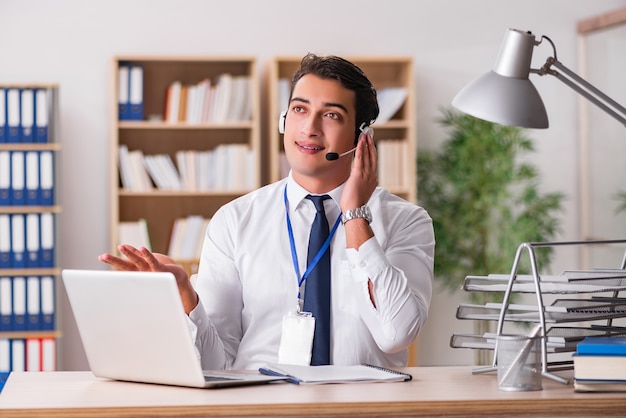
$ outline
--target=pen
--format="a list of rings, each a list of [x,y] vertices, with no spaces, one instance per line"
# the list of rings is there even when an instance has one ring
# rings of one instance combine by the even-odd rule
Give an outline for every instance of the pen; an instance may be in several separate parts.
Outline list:
[[[285,375],[263,367],[261,367],[257,370],[262,374],[271,376],[284,377],[287,382],[295,384],[300,384],[300,380],[297,379],[291,376]]]

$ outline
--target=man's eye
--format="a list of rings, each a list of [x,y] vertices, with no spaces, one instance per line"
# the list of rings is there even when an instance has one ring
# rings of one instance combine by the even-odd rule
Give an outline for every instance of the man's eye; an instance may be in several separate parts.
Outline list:
[[[340,118],[340,115],[336,113],[334,113],[330,112],[332,113],[327,113],[326,116],[332,119],[336,120]]]

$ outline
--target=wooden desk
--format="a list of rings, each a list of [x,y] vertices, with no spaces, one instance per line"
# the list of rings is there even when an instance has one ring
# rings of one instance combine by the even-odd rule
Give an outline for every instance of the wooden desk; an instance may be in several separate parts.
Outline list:
[[[7,418],[36,416],[57,417],[162,417],[166,416],[243,417],[394,417],[437,416],[454,417],[477,416],[523,416],[527,417],[558,416],[626,416],[626,393],[575,393],[571,384],[565,385],[543,378],[543,391],[527,392],[505,392],[497,390],[495,373],[471,375],[472,367],[418,367],[404,369],[415,377],[413,381],[397,383],[343,384],[301,386],[285,383],[225,389],[206,390],[112,381],[96,378],[89,372],[25,372],[12,374],[0,396],[0,416]]]

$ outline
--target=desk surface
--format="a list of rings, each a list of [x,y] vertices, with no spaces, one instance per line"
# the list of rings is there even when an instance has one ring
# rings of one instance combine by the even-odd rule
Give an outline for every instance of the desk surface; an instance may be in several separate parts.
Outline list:
[[[100,417],[156,417],[171,416],[240,417],[260,416],[283,417],[318,417],[357,416],[361,417],[438,416],[526,416],[530,417],[551,416],[624,416],[626,409],[626,393],[575,393],[571,384],[565,385],[544,377],[543,390],[531,392],[506,392],[497,390],[495,373],[472,375],[472,367],[418,367],[403,369],[415,376],[411,382],[354,384],[298,385],[284,383],[224,389],[198,389],[113,381],[96,378],[89,372],[13,372],[0,396],[0,416],[5,417],[19,417],[36,416],[59,417],[91,416]],[[561,376],[572,377],[565,372]]]

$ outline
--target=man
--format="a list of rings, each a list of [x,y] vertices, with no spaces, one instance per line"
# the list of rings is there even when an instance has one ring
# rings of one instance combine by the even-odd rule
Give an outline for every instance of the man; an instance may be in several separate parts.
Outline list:
[[[359,127],[373,123],[379,111],[374,88],[363,72],[353,64],[338,57],[307,54],[293,78],[289,107],[284,118],[284,147],[292,171],[287,178],[254,191],[223,206],[213,216],[206,233],[195,290],[183,269],[166,257],[124,245],[119,247],[126,260],[104,253],[99,259],[118,269],[173,272],[176,277],[183,303],[204,369],[254,369],[267,363],[297,358],[307,364],[313,343],[313,364],[350,364],[369,363],[385,366],[406,366],[409,348],[426,320],[432,291],[434,246],[432,222],[426,211],[377,187],[377,165],[376,152],[371,134],[360,134]],[[330,317],[316,311],[309,318],[298,312],[316,308],[307,307],[308,286],[321,281],[312,272],[322,268],[324,257],[330,258],[330,294],[323,297],[330,305]],[[319,251],[320,261],[307,261],[307,244],[312,223],[318,222],[316,207],[309,195],[329,195],[321,200],[328,225],[330,246]],[[317,343],[325,320],[330,334],[325,343]],[[355,152],[330,161],[325,157],[328,152],[343,154],[356,146]],[[310,334],[303,318],[315,319],[314,339]],[[324,360],[316,361],[316,350],[325,344]]]

